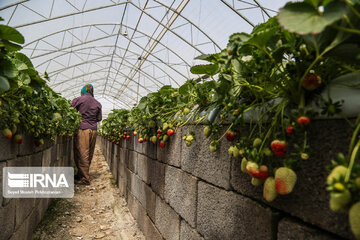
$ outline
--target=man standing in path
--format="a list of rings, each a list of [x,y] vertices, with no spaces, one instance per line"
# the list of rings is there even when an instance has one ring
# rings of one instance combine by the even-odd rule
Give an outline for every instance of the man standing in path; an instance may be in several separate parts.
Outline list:
[[[94,98],[94,89],[91,84],[87,84],[82,88],[80,97],[76,98],[72,101],[72,107],[77,109],[82,116],[82,120],[80,124],[80,128],[75,138],[74,155],[75,163],[78,169],[77,174],[75,177],[76,180],[80,180],[83,184],[90,185],[90,178],[89,171],[95,147],[97,132],[97,122],[102,121],[102,107],[100,103]]]

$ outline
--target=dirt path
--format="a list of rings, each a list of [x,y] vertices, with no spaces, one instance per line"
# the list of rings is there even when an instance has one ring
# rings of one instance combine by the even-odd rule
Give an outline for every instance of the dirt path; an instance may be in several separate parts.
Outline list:
[[[116,239],[123,240],[146,240],[130,213],[123,198],[119,196],[118,190],[112,183],[113,179],[99,146],[97,145],[95,151],[93,160],[90,171],[92,182],[90,186],[78,185],[75,186],[75,196],[71,199],[65,199],[55,200],[48,210],[44,218],[33,235],[33,240],[53,239],[58,240],[66,240],[70,239],[83,240],[97,239],[110,240]]]

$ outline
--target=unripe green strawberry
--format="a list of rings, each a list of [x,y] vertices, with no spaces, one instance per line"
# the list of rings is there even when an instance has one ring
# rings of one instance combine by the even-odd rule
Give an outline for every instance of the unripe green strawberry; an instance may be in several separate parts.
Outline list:
[[[193,144],[192,143],[191,141],[186,141],[186,146],[189,147]]]
[[[188,135],[186,138],[186,141],[190,141],[190,142],[194,140],[194,137],[192,135]]]
[[[156,136],[152,136],[150,139],[151,142],[153,142],[153,144],[156,144],[157,140],[157,137]]]
[[[275,186],[275,179],[272,177],[268,177],[265,181],[264,185],[263,194],[264,199],[269,202],[273,201],[277,196],[277,192]]]
[[[22,136],[20,134],[16,134],[14,137],[15,142],[19,144],[22,144]]]
[[[355,183],[358,189],[360,189],[360,177],[358,177],[355,179]]]
[[[187,137],[185,134],[182,139],[185,141]]]
[[[275,186],[278,193],[282,195],[291,193],[295,185],[297,180],[297,176],[295,172],[291,169],[286,167],[280,167],[282,168],[278,168],[275,173]]]
[[[233,157],[237,158],[238,157],[240,156],[240,152],[238,148],[235,146],[234,145],[233,152]]]
[[[5,138],[10,139],[8,140],[12,139],[12,133],[10,129],[7,128],[2,131],[2,132]]]
[[[163,130],[165,131],[168,127],[168,123],[164,123],[163,126]]]
[[[246,158],[244,157],[243,156],[241,163],[241,171],[245,173],[246,171],[247,173],[246,167],[248,162]]]
[[[350,208],[349,215],[349,221],[351,229],[356,239],[360,239],[360,201],[356,203]]]
[[[253,147],[255,148],[260,147],[260,146],[262,142],[263,141],[259,138],[255,138],[253,142]]]
[[[234,146],[230,146],[228,150],[229,155],[232,156],[233,156]]]
[[[186,115],[190,113],[190,109],[186,107],[186,109],[185,107],[183,111],[184,115]]]
[[[209,149],[210,147],[210,152],[214,152],[217,151],[217,143],[214,141],[213,140],[210,144]]]
[[[268,148],[264,148],[262,151],[262,152],[265,156],[270,157],[272,156],[272,153],[270,149]]]
[[[254,186],[261,186],[259,185],[263,184],[264,181],[256,178],[252,178],[251,180],[251,184]]]
[[[169,135],[164,135],[162,140],[165,142],[167,141],[169,137],[167,136]]]
[[[331,192],[330,195],[330,208],[332,211],[336,211],[345,210],[347,206],[351,199],[351,195],[350,191],[346,189],[345,191],[341,192]]]
[[[327,184],[329,185],[333,183],[335,181],[339,181],[341,177],[345,177],[346,173],[348,169],[344,166],[343,165],[339,165],[334,168],[328,176],[327,179]]]
[[[207,138],[211,135],[212,130],[210,126],[206,126],[203,131],[204,136]]]
[[[151,128],[153,128],[157,125],[156,124],[154,120],[150,120],[148,125],[150,129]]]
[[[15,125],[13,126],[11,132],[12,130],[12,135],[14,135],[15,134],[17,130],[17,126]]]

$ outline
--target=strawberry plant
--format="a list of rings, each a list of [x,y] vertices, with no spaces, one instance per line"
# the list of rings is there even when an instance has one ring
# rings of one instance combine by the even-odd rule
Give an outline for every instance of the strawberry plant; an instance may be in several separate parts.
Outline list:
[[[10,140],[14,134],[15,141],[20,144],[22,143],[22,133],[29,134],[37,138],[35,144],[39,145],[43,143],[43,138],[54,138],[55,135],[64,135],[71,136],[78,130],[81,119],[81,115],[74,109],[70,107],[71,102],[63,98],[46,85],[46,81],[39,76],[29,58],[18,51],[22,48],[20,44],[24,43],[24,38],[17,30],[5,25],[0,25],[0,113],[1,117],[0,122],[0,129],[2,129],[4,136]]]

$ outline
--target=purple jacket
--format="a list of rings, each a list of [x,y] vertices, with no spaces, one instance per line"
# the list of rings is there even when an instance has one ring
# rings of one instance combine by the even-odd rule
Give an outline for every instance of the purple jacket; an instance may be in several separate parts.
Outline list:
[[[82,116],[82,120],[80,124],[80,129],[89,129],[96,130],[97,128],[97,122],[101,121],[102,119],[102,107],[100,103],[89,93],[85,93],[85,94],[79,97],[74,99],[72,102],[72,107],[77,109]]]

